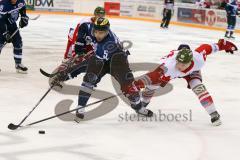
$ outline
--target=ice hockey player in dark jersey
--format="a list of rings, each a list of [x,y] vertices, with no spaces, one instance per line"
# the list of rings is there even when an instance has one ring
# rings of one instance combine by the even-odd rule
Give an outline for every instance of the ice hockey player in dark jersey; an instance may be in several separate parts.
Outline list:
[[[202,82],[201,70],[206,62],[208,56],[222,50],[232,53],[237,50],[237,47],[232,43],[221,38],[218,43],[208,44],[203,44],[201,45],[193,51],[188,47],[182,47],[177,50],[171,51],[169,55],[160,59],[159,66],[155,70],[144,75],[138,80],[134,81],[129,87],[128,94],[134,93],[138,90],[143,89],[142,94],[142,102],[146,107],[149,103],[154,94],[156,89],[160,87],[164,87],[170,80],[177,78],[182,78],[186,80],[188,84],[188,88],[191,88],[193,92],[197,95],[202,106],[207,112],[211,117],[211,122],[216,126],[221,124],[220,116],[215,107],[215,105],[211,96]]]
[[[21,17],[20,16],[19,27],[21,28],[25,27],[28,25],[28,21],[29,19],[26,13],[26,8],[25,1],[23,0],[0,0],[0,49],[0,53],[1,53],[3,46],[4,48],[5,43],[12,43],[14,48],[13,50],[15,63],[15,67],[18,73],[27,73],[28,68],[23,65],[22,62],[22,47],[23,45],[22,38],[19,31],[16,30],[18,29],[16,22],[19,18],[19,14]],[[13,35],[15,31],[17,31],[16,33],[17,34]]]
[[[236,16],[238,15],[238,8],[237,1],[235,0],[229,0],[229,3],[226,4],[225,8],[227,15],[227,29],[225,35],[226,38],[236,38],[233,35],[235,29],[236,23],[236,18],[237,20]]]
[[[152,116],[152,111],[149,110],[142,106],[140,99],[139,91],[136,92],[130,95],[126,93],[126,86],[128,86],[135,80],[129,66],[127,53],[123,51],[123,48],[118,38],[110,29],[110,24],[107,18],[99,18],[93,23],[86,23],[80,26],[77,40],[75,46],[75,51],[77,55],[84,55],[86,51],[84,46],[92,43],[94,47],[94,55],[89,59],[88,64],[87,70],[82,83],[79,94],[78,103],[78,107],[85,107],[92,93],[94,88],[101,80],[104,75],[109,74],[117,80],[121,87],[121,89],[124,94],[129,100],[132,108],[138,113],[145,116]],[[79,122],[84,116],[85,108],[77,110],[75,121]]]

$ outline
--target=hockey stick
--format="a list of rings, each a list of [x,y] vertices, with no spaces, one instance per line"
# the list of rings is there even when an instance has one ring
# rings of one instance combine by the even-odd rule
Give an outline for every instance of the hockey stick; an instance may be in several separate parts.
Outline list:
[[[10,39],[12,39],[20,29],[19,26],[10,37]],[[37,16],[33,18],[29,18],[29,20],[37,20],[40,16],[40,14],[38,15]],[[3,50],[3,48],[7,43],[6,41],[1,47],[0,51],[2,48]]]
[[[37,16],[33,18],[29,18],[29,20],[37,20],[41,15],[40,14],[38,15]]]
[[[120,93],[115,95],[99,100],[89,104],[84,107],[79,107],[65,112],[49,117],[46,118],[38,121],[33,122],[24,126],[19,125],[16,129],[19,127],[22,127],[31,126],[35,124],[36,124],[52,119],[59,117],[72,112],[79,110],[79,109],[88,107],[96,104],[110,99],[121,95],[124,93]]]
[[[9,124],[8,127],[10,130],[14,130],[20,127],[22,124],[31,114],[38,106],[42,101],[48,94],[52,89],[54,86],[53,84],[42,97],[38,102],[32,109],[23,119],[18,125],[16,125],[12,123]]]
[[[51,78],[57,75],[59,72],[53,73],[52,74],[48,73],[47,72],[40,68],[40,73],[46,77]]]
[[[11,40],[16,34],[19,30],[19,29],[18,27],[10,37]],[[0,50],[8,43],[6,41],[2,46]]]
[[[52,78],[58,74],[62,72],[60,71],[58,71],[54,73],[49,73],[40,68],[40,73],[46,77],[51,78]],[[91,55],[92,57],[92,51],[91,53],[87,53],[87,54],[83,56],[83,61],[82,59],[81,63],[85,61],[86,59],[90,58]]]

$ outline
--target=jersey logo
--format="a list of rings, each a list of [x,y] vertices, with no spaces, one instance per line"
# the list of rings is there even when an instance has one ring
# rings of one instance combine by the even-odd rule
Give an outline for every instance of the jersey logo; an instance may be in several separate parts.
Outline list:
[[[110,41],[106,43],[105,43],[103,47],[103,49],[108,51],[109,55],[110,54],[114,53],[119,49],[116,43],[111,41]]]
[[[23,3],[19,3],[18,6],[18,8],[21,8],[25,5]]]

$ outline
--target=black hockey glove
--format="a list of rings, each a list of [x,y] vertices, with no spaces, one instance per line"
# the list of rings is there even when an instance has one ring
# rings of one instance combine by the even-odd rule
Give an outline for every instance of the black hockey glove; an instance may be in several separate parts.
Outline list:
[[[5,39],[6,43],[11,43],[12,41],[11,35],[7,30],[4,34],[3,32],[3,35]]]
[[[29,18],[26,14],[25,16],[22,16],[20,21],[19,22],[19,27],[22,28],[26,27],[28,24]]]
[[[78,41],[75,45],[75,51],[78,56],[81,56],[86,54],[86,49],[84,48],[82,43],[78,43]]]

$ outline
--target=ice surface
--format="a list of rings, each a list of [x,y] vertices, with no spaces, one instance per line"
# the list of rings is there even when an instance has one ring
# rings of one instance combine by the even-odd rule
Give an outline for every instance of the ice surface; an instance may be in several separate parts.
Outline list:
[[[210,57],[202,72],[204,81],[209,91],[213,97],[216,105],[222,117],[223,125],[218,127],[211,126],[209,117],[200,105],[192,91],[186,88],[186,82],[180,79],[170,82],[174,87],[172,91],[166,95],[155,97],[149,106],[157,114],[160,109],[163,113],[182,114],[192,112],[192,121],[185,122],[153,121],[121,121],[120,114],[134,113],[120,98],[109,101],[105,105],[120,103],[113,111],[99,118],[77,124],[71,121],[72,114],[59,119],[55,119],[26,128],[15,131],[8,131],[7,126],[10,122],[17,123],[29,112],[48,88],[48,80],[39,73],[39,67],[51,72],[61,61],[65,50],[69,27],[75,26],[82,17],[76,16],[43,15],[36,21],[30,22],[29,26],[21,31],[24,42],[24,64],[29,67],[29,75],[21,75],[15,73],[12,48],[9,44],[4,48],[0,57],[0,66],[2,70],[0,77],[0,160],[80,160],[144,160],[148,159],[169,160],[221,160],[232,159],[236,160],[240,158],[240,115],[239,100],[240,80],[240,60],[239,53],[235,55],[230,55],[220,52]],[[176,26],[172,26],[167,30],[160,30],[159,24],[110,18],[112,30],[118,35],[121,40],[130,40],[134,43],[129,60],[133,67],[137,63],[152,63],[156,65],[161,56],[168,54],[169,50],[176,49],[180,43],[188,43],[193,49],[202,43],[212,43],[223,37],[224,32],[188,28]],[[77,96],[78,88],[82,81],[82,75],[76,79],[68,82],[72,87],[70,95],[52,91],[27,120],[25,124],[53,115],[57,112],[64,111],[69,108],[62,106],[55,107],[61,101],[67,99],[73,109],[77,104]],[[113,89],[110,76],[106,75],[98,86],[99,90],[106,91],[106,94],[96,93],[94,97],[103,98],[117,92]],[[46,130],[46,135],[39,135],[38,130]],[[139,75],[147,71],[133,73]],[[239,44],[238,34],[235,43]],[[89,110],[98,106],[89,107]],[[98,98],[92,98],[92,102]]]

